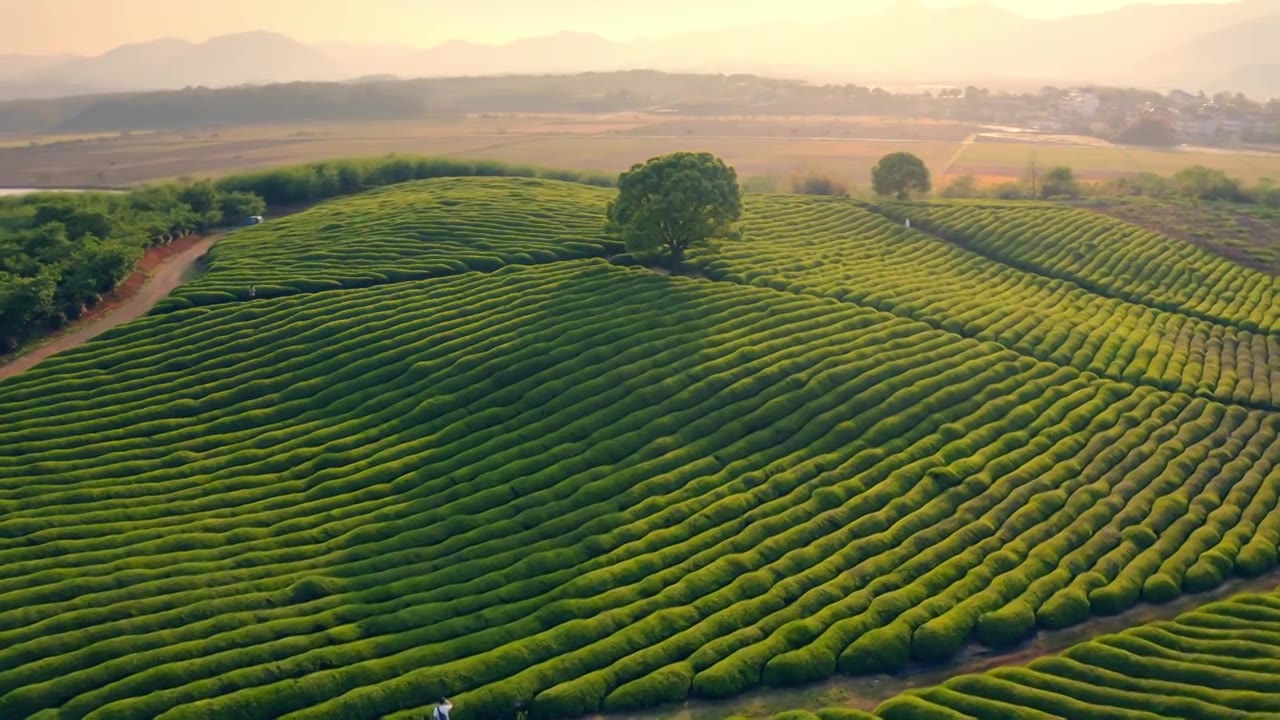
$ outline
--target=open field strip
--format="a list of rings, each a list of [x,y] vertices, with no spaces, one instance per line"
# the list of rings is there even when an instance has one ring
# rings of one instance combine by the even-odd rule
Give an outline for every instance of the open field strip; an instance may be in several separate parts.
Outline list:
[[[1265,177],[1276,178],[1280,173],[1280,154],[1244,151],[1224,152],[1190,148],[1159,149],[1117,145],[1106,147],[1075,146],[1041,142],[981,141],[964,146],[963,151],[950,171],[952,175],[971,174],[990,177],[994,180],[1021,180],[1032,161],[1043,167],[1065,165],[1073,168],[1079,178],[1090,180],[1107,179],[1144,172],[1167,176],[1194,165],[1203,165],[1226,173],[1247,183],[1253,183]]]

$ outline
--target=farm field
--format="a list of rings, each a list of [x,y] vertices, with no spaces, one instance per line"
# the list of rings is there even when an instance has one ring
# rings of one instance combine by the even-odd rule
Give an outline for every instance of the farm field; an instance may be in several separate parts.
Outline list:
[[[790,116],[674,116],[670,114],[623,113],[619,114],[486,115],[408,122],[199,128],[181,132],[152,132],[98,136],[0,137],[0,186],[122,186],[181,177],[215,177],[247,170],[347,156],[375,156],[390,153],[466,157],[585,170],[621,171],[654,155],[695,146],[719,154],[745,177],[771,178],[782,185],[797,173],[821,172],[865,187],[873,163],[889,152],[908,151],[923,158],[941,184],[949,176],[973,174],[993,183],[1020,177],[1033,156],[1043,165],[1068,164],[1084,180],[1100,180],[1142,171],[1171,174],[1195,163],[1217,168],[1251,183],[1264,176],[1280,177],[1280,154],[1234,151],[1165,151],[1087,144],[1046,143],[1040,138],[992,140],[981,126],[951,121],[909,121],[870,117]]]
[[[1276,578],[1280,504],[1280,300],[1275,279],[1173,238],[1083,209],[1008,203],[869,204],[792,196],[748,196],[744,240],[689,257],[700,277],[654,274],[600,233],[607,189],[529,178],[439,178],[380,188],[229,235],[212,256],[207,273],[152,313],[0,385],[0,718],[422,718],[446,694],[460,720],[509,717],[516,701],[531,701],[532,718],[572,717],[821,681],[835,674],[882,674],[953,661],[975,642],[997,651],[1018,647],[1034,635],[1219,588],[1235,577]],[[946,705],[1036,664],[892,702]],[[1270,633],[1265,612],[1231,615]],[[1112,693],[1128,691],[1123,679],[1098,671]]]

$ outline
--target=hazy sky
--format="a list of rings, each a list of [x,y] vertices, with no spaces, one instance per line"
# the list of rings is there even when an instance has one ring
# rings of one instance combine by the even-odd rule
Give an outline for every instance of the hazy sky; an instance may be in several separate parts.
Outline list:
[[[258,29],[278,31],[304,41],[397,42],[425,47],[454,37],[490,43],[566,30],[591,31],[616,39],[669,34],[683,30],[708,29],[780,19],[821,19],[881,10],[894,0],[644,0],[638,3],[621,0],[195,0],[0,0],[0,53],[99,53],[120,44],[171,36],[199,40],[215,35]],[[994,4],[1025,15],[1052,16],[1101,11],[1131,4],[1131,0],[994,0]],[[922,0],[926,6],[972,5],[973,0]],[[1231,2],[1227,0],[1147,0],[1156,3],[1185,2]]]

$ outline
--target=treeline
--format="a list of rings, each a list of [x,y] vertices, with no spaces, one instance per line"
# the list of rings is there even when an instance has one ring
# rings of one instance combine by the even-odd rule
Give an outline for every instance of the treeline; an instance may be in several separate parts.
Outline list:
[[[57,133],[179,129],[257,123],[371,120],[418,120],[428,117],[450,117],[470,113],[605,113],[649,110],[658,107],[691,114],[758,113],[800,113],[924,115],[928,112],[927,98],[850,84],[822,86],[750,75],[684,74],[641,71],[565,75],[376,80],[356,83],[308,82],[214,89],[199,87],[184,90],[0,102],[0,133]]]
[[[1218,170],[1202,166],[1193,166],[1182,170],[1170,177],[1149,173],[1142,173],[1102,182],[1081,182],[1069,166],[1058,166],[1027,174],[1022,180],[982,186],[971,174],[951,179],[938,193],[943,198],[1049,199],[1057,198],[1070,199],[1088,197],[1140,197],[1230,202],[1280,208],[1280,186],[1268,179],[1249,185]]]
[[[390,120],[422,117],[425,113],[424,98],[393,92],[381,86],[299,82],[287,84],[226,89],[192,88],[174,92],[159,92],[127,96],[107,96],[60,121],[57,130],[64,132],[119,130],[143,130],[212,125],[227,125],[306,121]]]
[[[127,277],[148,246],[171,241],[176,236],[198,232],[264,212],[265,204],[259,196],[244,192],[227,192],[206,181],[183,186],[172,184],[144,188],[128,193],[41,193],[0,200],[0,354],[10,352],[32,336],[61,326],[68,321],[78,318]]]
[[[616,176],[598,172],[562,170],[487,161],[466,161],[420,157],[390,155],[380,159],[348,159],[279,168],[227,177],[217,181],[217,188],[229,192],[249,192],[261,197],[270,205],[292,205],[312,202],[331,197],[356,193],[370,188],[429,178],[482,176],[500,177],[525,177],[567,181],[602,187],[613,187]]]
[[[392,156],[376,159],[353,159],[307,164],[226,177],[216,181],[151,186],[125,193],[41,193],[0,200],[0,354],[10,352],[29,339],[79,317],[128,276],[147,247],[193,232],[204,232],[219,226],[238,224],[249,216],[264,214],[266,207],[306,204],[375,187],[427,178],[485,176],[512,176],[560,180],[604,187],[613,186],[614,177],[600,173],[557,170],[484,161],[474,162],[406,156]]]

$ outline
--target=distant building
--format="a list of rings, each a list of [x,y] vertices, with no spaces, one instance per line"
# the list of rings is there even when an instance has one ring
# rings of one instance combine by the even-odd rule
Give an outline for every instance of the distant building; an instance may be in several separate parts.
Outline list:
[[[1232,137],[1240,137],[1246,128],[1246,124],[1244,118],[1238,115],[1225,115],[1221,119],[1218,125],[1219,131],[1223,134]]]
[[[1175,127],[1181,116],[1174,111],[1166,107],[1153,105],[1148,103],[1144,108],[1141,114],[1141,118],[1147,120],[1156,122],[1171,127]]]
[[[1059,102],[1059,111],[1064,117],[1087,120],[1093,118],[1097,113],[1101,105],[1101,101],[1095,94],[1087,92],[1077,92],[1073,91],[1063,96]]]
[[[1189,112],[1181,115],[1173,125],[1179,136],[1186,138],[1207,138],[1212,137],[1218,132],[1218,116],[1205,112]]]

